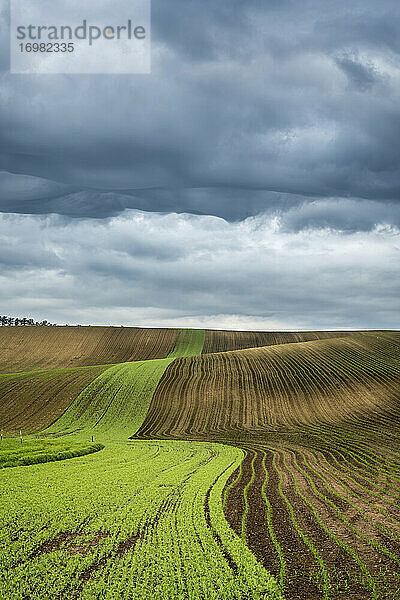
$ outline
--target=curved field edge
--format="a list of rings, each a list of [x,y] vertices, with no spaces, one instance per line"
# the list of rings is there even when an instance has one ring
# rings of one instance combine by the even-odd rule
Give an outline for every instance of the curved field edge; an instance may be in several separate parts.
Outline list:
[[[79,395],[60,418],[50,427],[42,431],[42,435],[55,435],[59,436],[74,434],[96,435],[96,439],[100,438],[113,439],[125,439],[134,434],[141,425],[147,413],[154,392],[162,375],[167,367],[174,358],[125,363],[108,368],[89,384]]]
[[[178,359],[169,366],[160,382],[145,420],[135,437],[145,438],[220,441],[242,448],[247,455],[224,492],[226,515],[236,534],[245,541],[263,566],[276,577],[288,598],[347,598],[392,600],[397,597],[400,579],[400,513],[398,502],[400,487],[400,377],[400,333],[376,332],[336,338]]]
[[[108,366],[95,366],[93,367],[80,367],[73,369],[64,369],[0,375],[0,428],[7,435],[17,435],[21,429],[24,436],[41,430],[49,426],[57,420],[80,393],[89,384],[100,374],[108,368]]]
[[[88,428],[104,434],[112,431],[114,436],[122,436],[127,437],[135,432],[143,420],[156,385],[167,365],[177,356],[187,356],[201,353],[205,334],[204,330],[192,330],[182,329],[177,332],[173,347],[169,354],[169,358],[118,364],[70,369],[59,369],[0,375],[0,427],[13,435],[22,429],[24,434],[44,430],[50,433],[67,433]],[[59,424],[51,425],[61,417]]]
[[[178,329],[119,327],[87,327],[83,326],[67,327],[28,327],[0,327],[0,372],[6,373],[61,368],[68,368],[106,364],[110,365],[130,361],[165,358],[174,350],[179,336]]]
[[[350,336],[361,332],[353,331],[302,331],[298,332],[260,331],[240,331],[218,330],[206,330],[203,354],[239,350],[243,349],[309,341]]]
[[[0,469],[12,467],[17,467],[64,460],[78,457],[97,452],[103,449],[105,445],[99,444],[94,444],[86,445],[78,442],[74,443],[45,441],[41,440],[25,440],[21,444],[19,440],[3,440],[0,447]]]
[[[0,549],[0,600],[15,600],[20,597],[89,600],[96,598],[128,600],[157,600],[189,598],[193,600],[280,600],[281,596],[276,583],[259,564],[243,542],[229,527],[222,513],[221,493],[227,479],[242,461],[243,451],[215,443],[169,441],[154,442],[137,441],[124,443],[109,443],[100,455],[94,454],[61,463],[33,466],[26,470],[14,469],[12,480],[6,469],[0,472],[4,488],[12,486],[13,494],[7,494],[0,508],[0,522],[4,542]]]

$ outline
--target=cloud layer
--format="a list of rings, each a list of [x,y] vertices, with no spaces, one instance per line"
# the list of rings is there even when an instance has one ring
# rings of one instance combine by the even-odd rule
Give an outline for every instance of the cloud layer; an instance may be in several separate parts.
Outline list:
[[[395,23],[399,23],[400,5],[386,0],[378,6],[373,2],[316,2],[227,2],[166,2],[153,1],[153,73],[148,76],[21,76],[2,74],[0,125],[0,169],[37,176],[77,187],[98,190],[156,188],[239,188],[331,197],[351,197],[397,200],[400,189],[399,149],[400,131],[400,76],[399,46]],[[156,197],[151,200],[154,210],[158,210]]]
[[[1,261],[0,294],[2,306],[11,306],[17,314],[44,315],[55,322],[146,325],[181,325],[260,329],[289,329],[326,328],[392,328],[400,326],[398,307],[399,295],[400,229],[380,224],[371,231],[350,233],[327,228],[319,230],[286,231],[281,219],[262,215],[231,224],[217,217],[145,213],[138,211],[128,211],[109,220],[66,220],[60,217],[31,217],[5,215],[0,219]]]
[[[395,0],[326,1],[185,0],[153,0],[152,74],[140,76],[21,76],[8,74],[7,3],[1,4],[0,55],[4,61],[0,90],[0,293],[4,311],[62,322],[76,322],[215,326],[253,328],[399,327],[400,128],[400,45],[398,33],[400,6]]]

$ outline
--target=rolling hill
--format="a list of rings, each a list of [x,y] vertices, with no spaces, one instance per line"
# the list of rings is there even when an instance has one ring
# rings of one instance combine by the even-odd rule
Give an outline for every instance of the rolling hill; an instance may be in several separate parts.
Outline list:
[[[86,327],[82,326],[70,327],[37,327],[0,327],[0,373],[6,373],[50,369],[100,365],[167,357],[173,350],[178,337],[178,329],[147,329],[127,327],[116,328],[110,327]]]
[[[44,439],[88,444],[92,435],[106,447],[91,455],[57,463],[3,469],[8,472],[26,471],[30,488],[22,476],[16,475],[16,504],[6,502],[3,520],[10,537],[17,526],[30,534],[24,544],[5,547],[4,561],[15,555],[14,584],[28,597],[91,598],[180,598],[232,600],[258,599],[395,600],[400,580],[400,335],[397,331],[341,332],[241,332],[189,330],[157,330],[55,327],[33,333],[33,327],[0,332],[5,345],[0,354],[6,374],[0,375],[0,417],[3,430],[12,434],[22,427]],[[43,480],[49,491],[48,503],[20,512],[19,506],[29,503],[29,488],[39,494]],[[0,582],[6,598],[18,598],[9,575]],[[58,565],[60,584],[50,575],[53,563]],[[42,581],[32,588],[37,573]]]

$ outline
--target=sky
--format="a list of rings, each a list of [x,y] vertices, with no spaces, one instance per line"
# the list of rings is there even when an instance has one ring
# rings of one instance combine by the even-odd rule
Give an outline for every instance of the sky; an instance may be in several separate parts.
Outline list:
[[[0,1],[0,313],[64,323],[204,327],[235,329],[367,329],[400,327],[400,6],[397,1],[259,0],[152,0],[152,73],[136,75],[17,75],[9,73],[8,3]]]

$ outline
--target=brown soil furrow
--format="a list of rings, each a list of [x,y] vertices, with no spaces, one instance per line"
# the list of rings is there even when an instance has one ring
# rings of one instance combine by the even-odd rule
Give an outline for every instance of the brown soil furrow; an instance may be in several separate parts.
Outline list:
[[[2,400],[0,404],[0,428],[11,434],[21,430],[25,433],[32,433],[48,427],[60,417],[86,386],[105,370],[107,366],[101,366],[50,372],[40,372],[35,374],[0,376],[0,387],[2,394]]]
[[[366,521],[356,509],[345,503],[339,508],[340,499],[327,488],[316,478],[311,478],[318,494],[313,490],[309,481],[297,467],[298,461],[294,462],[292,452],[284,452],[285,462],[294,473],[300,490],[313,505],[322,521],[331,532],[356,552],[359,557],[367,566],[369,571],[378,576],[381,569],[385,569],[388,574],[399,569],[399,563],[379,551],[378,544],[397,555],[400,545],[375,528],[373,524]],[[337,556],[335,566],[337,570],[342,567],[354,571],[356,565],[348,558]],[[329,557],[328,545],[326,542],[320,545],[322,555]],[[310,533],[314,530],[310,522],[306,530]],[[335,511],[334,505],[338,507],[341,513]],[[297,514],[298,504],[294,502]],[[295,489],[291,492],[295,497]],[[370,541],[376,542],[375,547]]]
[[[0,373],[31,371],[39,369],[69,368],[79,366],[90,366],[167,357],[174,348],[178,334],[177,329],[144,329],[132,327],[87,327],[83,326],[71,327],[45,327],[26,326],[22,327],[0,327]]]
[[[251,465],[254,455],[254,451],[246,449],[246,455],[241,464],[241,468],[236,469],[234,473],[229,478],[225,487],[225,491],[230,486],[232,482],[236,481],[232,488],[231,486],[226,494],[226,501],[224,511],[226,517],[231,527],[240,537],[241,533],[242,518],[245,510],[245,504],[243,494],[243,490],[250,480],[252,475],[252,469]],[[237,479],[240,473],[240,477]]]

